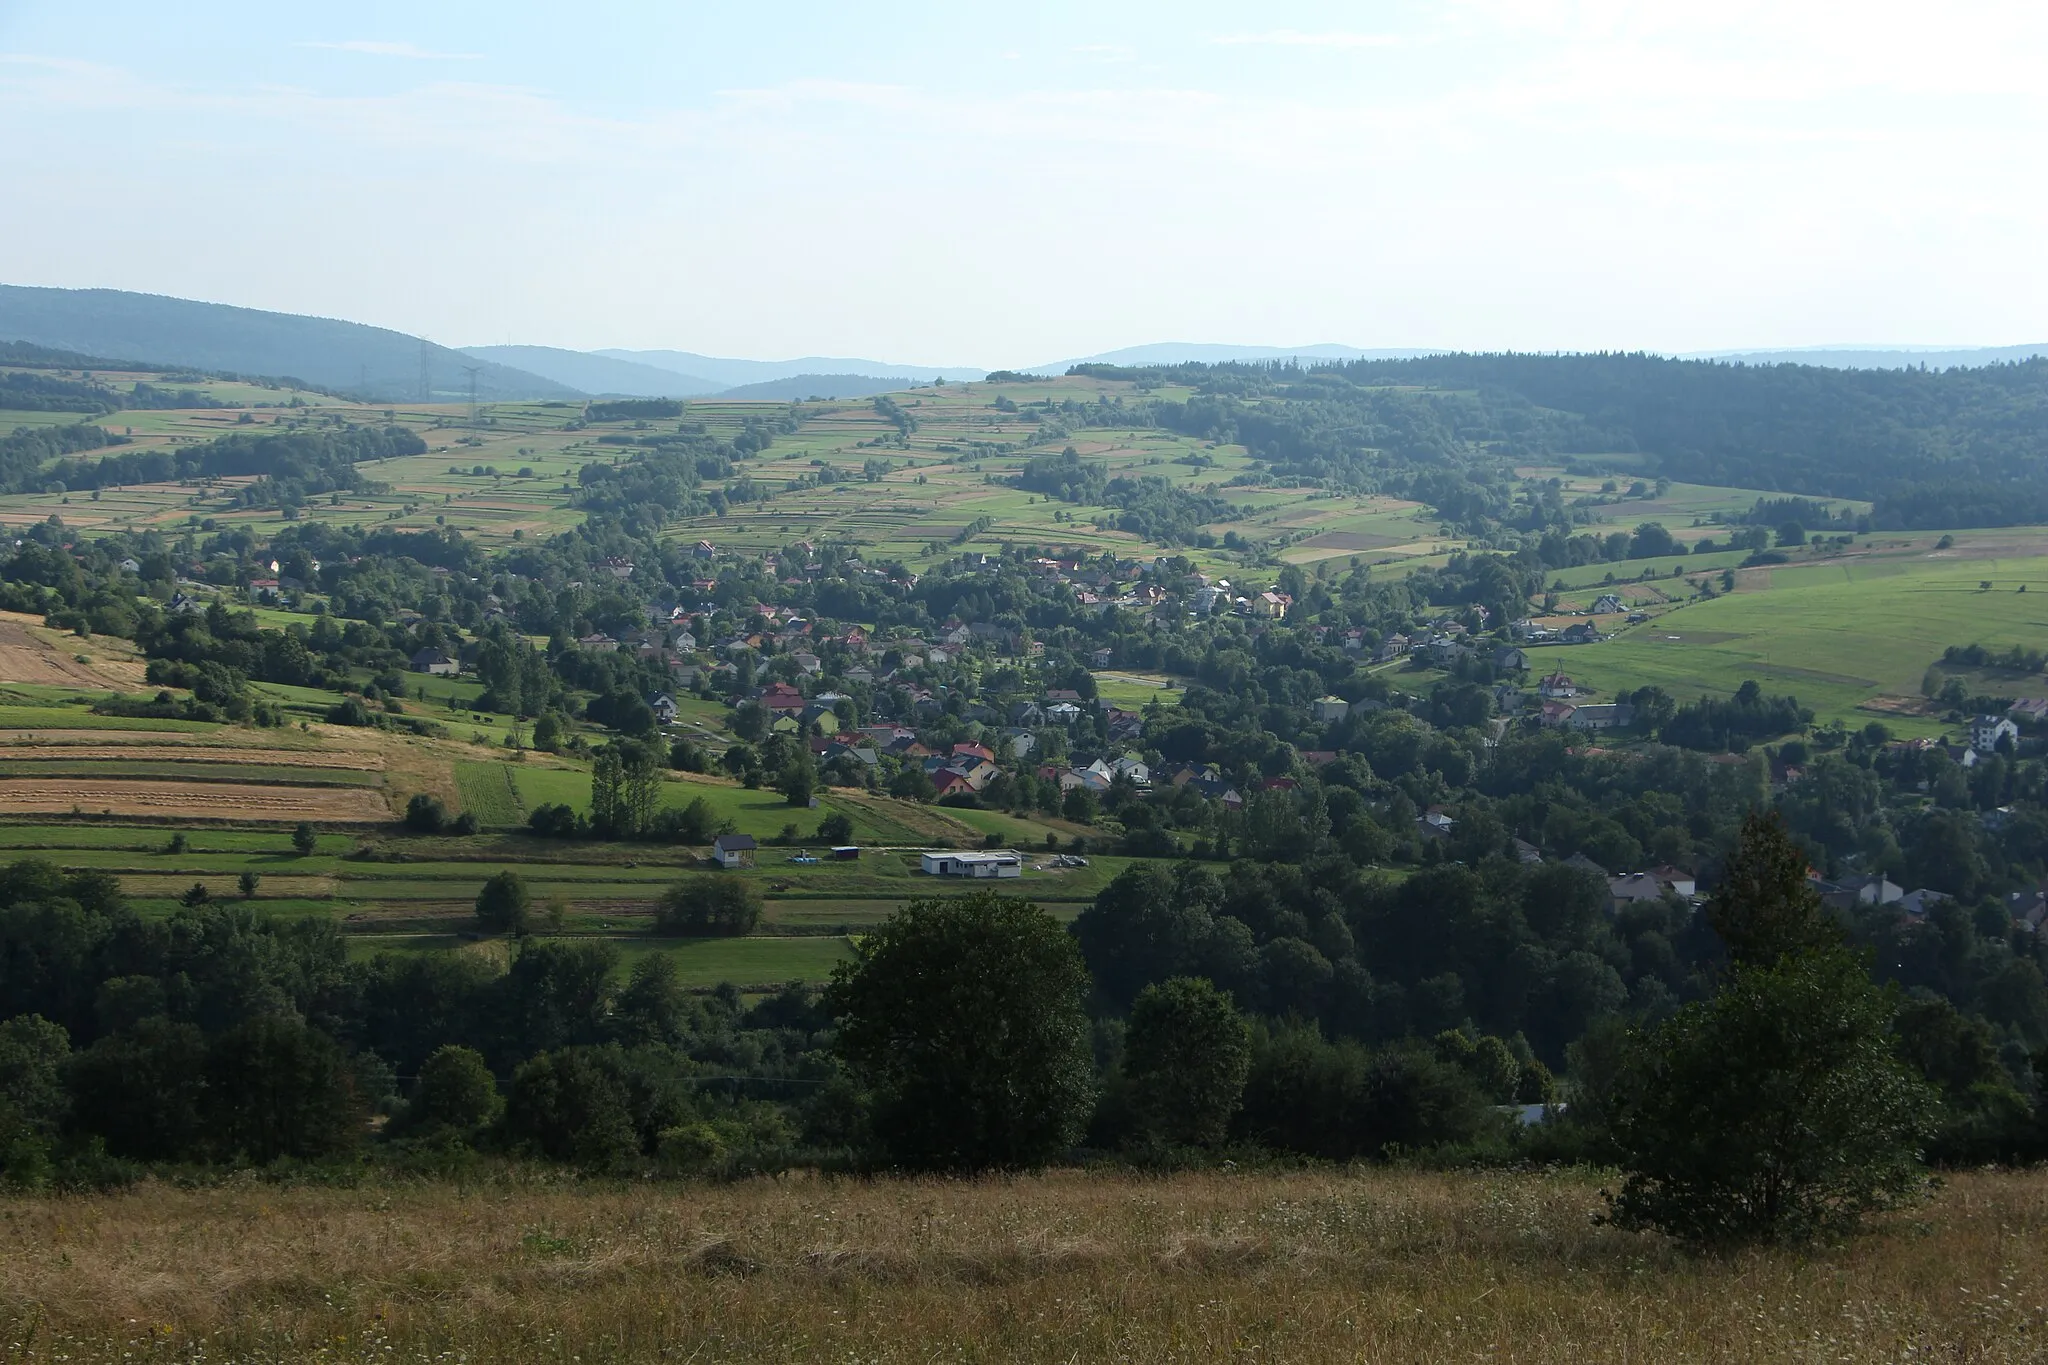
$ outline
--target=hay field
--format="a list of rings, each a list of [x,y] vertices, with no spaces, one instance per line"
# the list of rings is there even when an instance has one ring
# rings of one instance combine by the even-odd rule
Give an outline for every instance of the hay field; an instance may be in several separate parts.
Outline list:
[[[164,818],[341,823],[373,823],[391,820],[391,812],[381,791],[363,789],[266,786],[169,780],[125,780],[110,778],[50,778],[45,780],[0,782],[0,815],[102,814]]]
[[[2048,1174],[1969,1174],[1849,1246],[1695,1260],[1652,1238],[1593,1228],[1598,1179],[1584,1174],[1448,1174],[1322,1169],[1289,1174],[1186,1174],[1156,1179],[1074,1171],[990,1181],[787,1179],[727,1185],[578,1186],[560,1181],[284,1189],[248,1183],[190,1191],[155,1185],[98,1197],[13,1197],[0,1208],[0,1337],[12,1361],[625,1361],[629,1360],[1515,1362],[2039,1361],[2048,1324]]]

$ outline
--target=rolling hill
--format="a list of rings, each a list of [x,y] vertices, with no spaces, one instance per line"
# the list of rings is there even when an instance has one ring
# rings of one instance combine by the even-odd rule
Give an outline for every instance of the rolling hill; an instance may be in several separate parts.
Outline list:
[[[925,383],[938,376],[956,380],[985,378],[987,370],[969,366],[928,366],[860,359],[811,356],[785,361],[763,361],[716,357],[681,351],[604,349],[591,354],[663,369],[708,381],[727,388],[806,376],[828,375],[891,380],[901,383]]]
[[[158,364],[237,374],[297,378],[322,388],[384,400],[417,398],[420,390],[423,358],[432,396],[445,400],[469,395],[467,367],[479,365],[475,358],[397,331],[350,322],[108,289],[77,290],[0,285],[0,339],[95,355],[137,357]],[[488,360],[477,369],[477,396],[492,400],[580,397],[575,387]]]
[[[616,358],[610,355],[537,345],[492,345],[462,348],[467,355],[534,374],[591,395],[665,398],[686,398],[718,394],[728,385],[675,370]]]

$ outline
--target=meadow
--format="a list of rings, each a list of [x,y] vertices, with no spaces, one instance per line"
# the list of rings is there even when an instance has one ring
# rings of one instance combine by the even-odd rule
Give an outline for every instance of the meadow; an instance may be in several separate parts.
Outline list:
[[[1531,652],[1531,671],[1561,670],[1604,694],[1655,683],[1682,700],[1731,693],[1750,678],[1769,691],[1794,694],[1822,720],[1839,719],[1855,727],[1879,719],[1903,735],[1939,734],[1945,727],[1938,717],[1919,713],[1923,678],[1949,645],[2040,646],[2048,630],[2047,537],[2011,532],[1959,533],[1945,550],[1934,535],[1879,537],[1863,552],[1740,570],[1734,592],[1657,611],[1647,620],[1598,645],[1541,648]],[[2037,696],[2048,690],[2048,682],[2007,679],[2004,686]]]
[[[2048,1174],[1965,1173],[1848,1245],[1694,1258],[1655,1238],[1596,1227],[1598,1172],[1438,1173],[1397,1169],[1211,1172],[1153,1176],[1082,1170],[976,1180],[790,1177],[716,1185],[608,1185],[478,1167],[467,1180],[292,1187],[248,1181],[196,1189],[155,1182],[110,1195],[13,1197],[0,1204],[0,1348],[14,1361],[263,1362],[756,1360],[1142,1362],[1185,1360],[1621,1362],[1911,1360],[2034,1362],[2048,1324]]]

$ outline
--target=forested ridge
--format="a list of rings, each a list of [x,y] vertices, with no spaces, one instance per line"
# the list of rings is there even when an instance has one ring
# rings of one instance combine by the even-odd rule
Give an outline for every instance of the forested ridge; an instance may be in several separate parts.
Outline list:
[[[1463,474],[1478,486],[1500,481],[1510,464],[1580,454],[1639,454],[1650,472],[1674,479],[1815,496],[1872,500],[1879,528],[2022,524],[2048,519],[2048,359],[1965,370],[1840,370],[1794,365],[1755,366],[1618,353],[1575,355],[1466,354],[1324,366],[1194,365],[1137,370],[1079,366],[1090,374],[1195,386],[1194,399],[1154,404],[1154,420],[1170,429],[1244,444],[1276,477],[1416,496],[1456,517],[1461,509],[1438,502],[1446,475]]]

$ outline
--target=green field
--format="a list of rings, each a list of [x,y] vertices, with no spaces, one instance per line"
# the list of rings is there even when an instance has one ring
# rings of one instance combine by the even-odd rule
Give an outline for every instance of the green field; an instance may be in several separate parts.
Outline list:
[[[1823,720],[1838,719],[1856,725],[1880,718],[1902,734],[1935,734],[1943,728],[1937,719],[1897,714],[1878,698],[1917,698],[1926,671],[1950,644],[2042,646],[2048,622],[2048,559],[1993,554],[1977,559],[1919,549],[1897,555],[1746,570],[1739,591],[1672,609],[1599,645],[1533,650],[1532,671],[1563,670],[1604,693],[1655,683],[1681,699],[1730,693],[1750,678],[1769,691],[1794,694]],[[2048,681],[2036,680],[2034,694],[2048,693]]]

